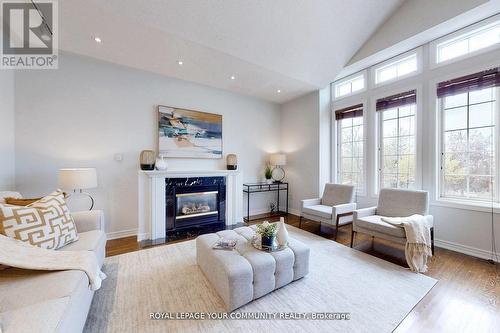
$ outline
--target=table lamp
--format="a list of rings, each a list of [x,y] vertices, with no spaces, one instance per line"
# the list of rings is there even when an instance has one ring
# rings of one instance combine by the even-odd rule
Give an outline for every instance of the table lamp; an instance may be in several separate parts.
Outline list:
[[[286,155],[277,153],[278,154],[272,154],[270,157],[270,164],[274,166],[274,168],[272,172],[272,177],[275,181],[276,182],[281,183],[285,176],[285,170],[281,167],[286,165]]]
[[[88,193],[83,191],[83,190],[97,187],[97,174],[95,168],[65,168],[59,170],[59,187],[63,189],[71,190],[75,193],[85,194],[89,197],[91,201],[91,205],[89,210],[92,210],[94,206],[94,200],[92,196]]]

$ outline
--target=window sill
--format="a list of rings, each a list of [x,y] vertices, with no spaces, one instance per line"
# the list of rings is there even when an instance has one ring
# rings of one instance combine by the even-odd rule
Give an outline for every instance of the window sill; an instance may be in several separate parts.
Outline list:
[[[486,212],[491,213],[492,209],[491,203],[485,202],[476,202],[465,200],[458,200],[441,198],[433,201],[429,205],[434,206],[452,208],[475,211]],[[493,211],[496,215],[500,213],[500,203],[493,203]]]

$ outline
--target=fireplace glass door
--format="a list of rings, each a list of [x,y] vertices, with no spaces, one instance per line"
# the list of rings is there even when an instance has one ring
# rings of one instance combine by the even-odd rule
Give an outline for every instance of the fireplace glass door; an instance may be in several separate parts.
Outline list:
[[[197,217],[201,217],[213,215],[217,215],[218,213],[217,201],[218,191],[211,191],[207,192],[185,193],[176,194],[176,220],[191,219]]]

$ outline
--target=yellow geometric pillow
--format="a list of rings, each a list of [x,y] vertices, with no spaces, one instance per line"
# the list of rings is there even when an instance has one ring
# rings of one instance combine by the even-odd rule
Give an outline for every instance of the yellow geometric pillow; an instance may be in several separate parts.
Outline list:
[[[51,194],[25,207],[12,205],[0,204],[0,234],[23,241],[36,246],[47,249],[57,249],[77,240],[78,236],[75,224],[64,199],[64,195],[62,191],[58,190]]]

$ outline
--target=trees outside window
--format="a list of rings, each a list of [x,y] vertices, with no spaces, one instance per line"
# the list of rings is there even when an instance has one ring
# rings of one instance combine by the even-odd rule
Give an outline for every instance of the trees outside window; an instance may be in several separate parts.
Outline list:
[[[497,200],[498,195],[495,190],[497,179],[496,156],[495,145],[497,133],[496,125],[497,105],[496,96],[498,87],[487,88],[444,97],[440,101],[442,121],[441,180],[441,196],[444,197],[483,200]]]

